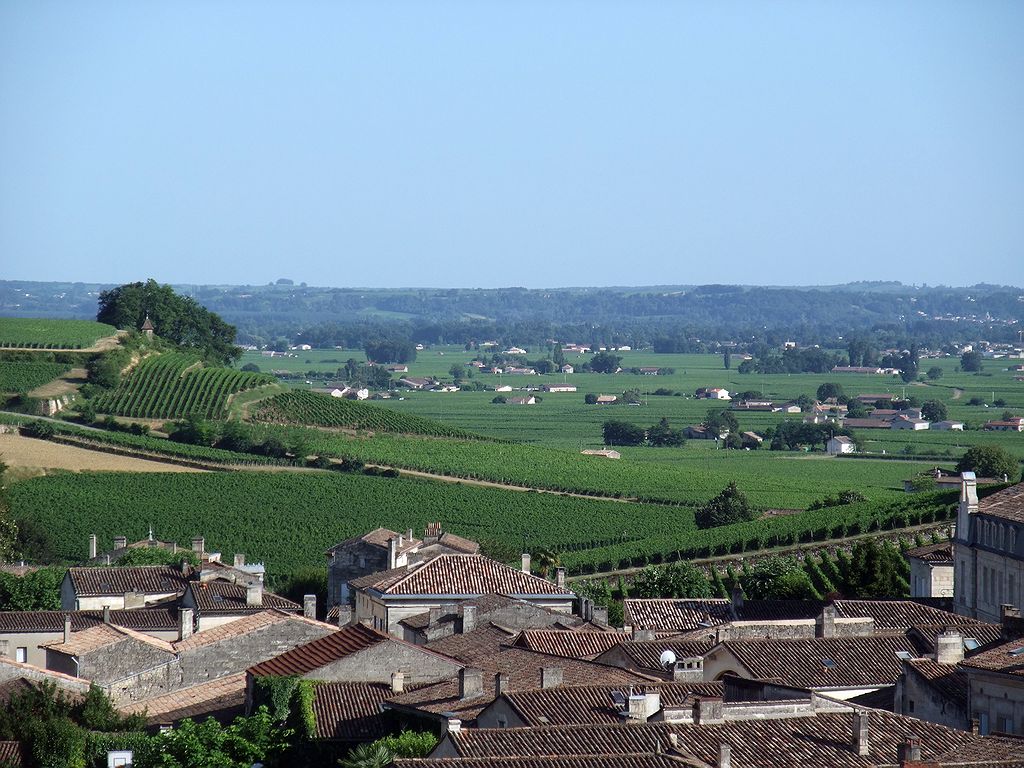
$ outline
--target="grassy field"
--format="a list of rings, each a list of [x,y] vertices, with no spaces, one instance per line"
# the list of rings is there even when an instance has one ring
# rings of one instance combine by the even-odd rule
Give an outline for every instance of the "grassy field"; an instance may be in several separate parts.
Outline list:
[[[97,340],[116,334],[116,329],[111,326],[91,321],[79,320],[60,320],[17,318],[0,318],[0,348],[79,349],[91,347]]]
[[[69,365],[59,363],[41,362],[0,361],[0,393],[26,393],[55,379],[70,370]]]

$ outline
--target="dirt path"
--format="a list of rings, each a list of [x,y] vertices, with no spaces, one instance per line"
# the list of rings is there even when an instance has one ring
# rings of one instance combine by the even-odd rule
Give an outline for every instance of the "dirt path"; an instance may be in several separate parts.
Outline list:
[[[74,368],[56,379],[33,389],[27,394],[31,397],[40,398],[54,398],[77,391],[87,380],[87,372],[85,368]]]
[[[0,434],[0,460],[6,463],[14,477],[28,477],[47,473],[47,470],[146,472],[196,472],[200,470],[139,458],[122,456],[26,437],[11,433]]]
[[[964,393],[964,390],[958,388],[954,388],[951,400],[957,400],[961,398]]]

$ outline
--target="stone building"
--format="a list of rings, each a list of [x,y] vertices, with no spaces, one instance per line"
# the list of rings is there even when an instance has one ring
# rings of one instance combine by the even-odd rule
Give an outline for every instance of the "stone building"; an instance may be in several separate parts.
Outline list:
[[[952,551],[953,546],[951,541],[941,542],[911,549],[905,553],[910,565],[910,581],[911,597],[954,597],[954,563]]]

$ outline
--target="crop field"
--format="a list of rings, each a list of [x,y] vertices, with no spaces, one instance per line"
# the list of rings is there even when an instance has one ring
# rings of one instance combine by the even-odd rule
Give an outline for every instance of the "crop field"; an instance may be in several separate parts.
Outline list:
[[[0,393],[25,393],[55,379],[70,370],[69,365],[59,363],[43,362],[0,361]]]
[[[98,340],[115,334],[116,330],[113,326],[85,320],[57,320],[26,318],[0,318],[0,348],[19,348],[71,350],[91,347]]]
[[[250,411],[249,417],[252,421],[282,424],[295,424],[339,428],[366,431],[416,434],[440,437],[470,437],[469,433],[440,422],[379,407],[366,403],[308,391],[293,390],[256,403]]]
[[[204,535],[209,545],[225,553],[245,552],[252,562],[263,560],[276,577],[304,567],[323,566],[323,551],[336,542],[383,525],[400,531],[412,527],[421,532],[427,522],[440,520],[447,530],[478,540],[503,540],[515,547],[529,545],[570,549],[603,546],[638,537],[652,537],[664,530],[691,530],[694,526],[692,512],[685,508],[669,508],[532,493],[514,493],[493,489],[420,480],[384,478],[338,473],[269,473],[248,472],[161,475],[122,473],[55,475],[12,484],[9,497],[13,517],[34,519],[51,532],[60,557],[74,561],[86,557],[87,534],[95,532],[104,548],[119,534],[142,539],[151,523],[157,536],[186,544],[194,535]]]
[[[202,367],[198,360],[189,356],[175,353],[155,356],[145,359],[122,382],[114,391],[97,399],[95,406],[98,412],[137,418],[180,418],[191,415],[209,418],[219,418],[224,415],[229,397],[235,393],[273,382],[273,378],[262,374],[244,372],[229,368]]]

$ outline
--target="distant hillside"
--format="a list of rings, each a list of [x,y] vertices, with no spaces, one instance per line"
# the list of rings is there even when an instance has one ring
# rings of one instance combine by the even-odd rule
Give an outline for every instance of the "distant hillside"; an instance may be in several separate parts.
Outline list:
[[[442,437],[473,438],[478,436],[440,422],[375,406],[367,403],[339,398],[319,393],[297,390],[293,390],[272,397],[257,403],[250,413],[250,420],[278,424],[302,425]]]
[[[198,358],[183,354],[173,353],[152,356],[145,359],[111,392],[95,399],[96,412],[129,417],[166,419],[186,417],[192,415],[204,418],[221,418],[225,415],[228,399],[233,394],[259,386],[276,382],[272,376],[219,367],[205,367]]]

